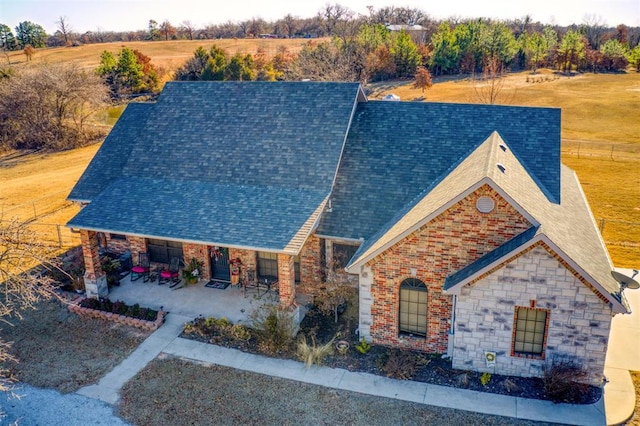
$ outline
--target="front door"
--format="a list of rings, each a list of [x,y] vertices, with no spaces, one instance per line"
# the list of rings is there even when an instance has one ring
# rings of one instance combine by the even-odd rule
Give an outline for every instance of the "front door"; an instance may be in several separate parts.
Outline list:
[[[224,247],[210,247],[211,259],[211,275],[212,279],[230,282],[230,277],[229,254],[228,248]]]

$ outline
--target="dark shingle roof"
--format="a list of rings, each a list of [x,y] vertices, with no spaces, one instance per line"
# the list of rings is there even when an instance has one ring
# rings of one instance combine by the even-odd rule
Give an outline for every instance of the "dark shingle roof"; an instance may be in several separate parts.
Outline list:
[[[330,192],[355,106],[362,89],[357,83],[261,82],[169,82],[154,105],[129,106],[70,195],[69,199],[92,202],[68,225],[88,229],[116,225],[115,218],[123,221],[117,228],[120,232],[179,238],[180,226],[172,220],[164,220],[165,230],[160,234],[156,229],[164,224],[152,209],[159,208],[165,218],[174,217],[186,221],[195,232],[199,226],[193,225],[204,218],[199,209],[182,210],[179,203],[167,202],[169,196],[183,200],[180,190],[188,190],[193,198],[209,209],[208,214],[221,220],[217,213],[222,210],[231,216],[223,217],[229,228],[241,223],[249,224],[254,235],[283,234],[270,236],[261,247],[282,250],[279,241],[298,230],[300,212],[313,213]],[[226,191],[232,187],[237,199],[246,201],[247,208],[232,209],[216,203],[227,202]],[[263,199],[262,194],[272,194],[279,202],[269,214],[255,203]],[[239,239],[224,239],[229,245],[248,246],[249,236],[231,233]],[[135,184],[128,197],[124,186],[137,182],[154,182],[147,190]],[[124,217],[152,217],[135,226]],[[197,241],[223,244],[221,240],[206,240],[202,235]],[[124,197],[119,203],[119,211],[109,204],[116,202],[117,196]],[[275,223],[280,220],[289,227],[285,229]],[[257,187],[261,189],[260,197],[256,198]]]
[[[322,191],[305,190],[289,188],[241,186],[223,183],[215,184],[192,181],[173,181],[139,178],[122,178],[113,183],[70,221],[68,226],[118,233],[122,233],[203,243],[215,243],[220,245],[264,249],[283,250],[326,196]]]
[[[67,198],[74,201],[88,202],[98,195],[112,182],[121,176],[123,168],[129,160],[135,141],[142,137],[146,129],[145,122],[154,107],[154,104],[144,103],[130,103],[122,114],[83,174]]]
[[[370,101],[358,105],[336,180],[335,188],[332,194],[332,212],[325,213],[318,229],[320,235],[366,239],[381,229],[395,214],[423,191],[443,179],[451,169],[497,130],[513,150],[550,200],[556,202],[560,200],[560,109],[479,105]]]
[[[513,238],[460,270],[446,278],[443,289],[447,290],[492,264],[504,256],[517,249],[529,242],[537,235],[538,227],[531,227],[526,231]]]

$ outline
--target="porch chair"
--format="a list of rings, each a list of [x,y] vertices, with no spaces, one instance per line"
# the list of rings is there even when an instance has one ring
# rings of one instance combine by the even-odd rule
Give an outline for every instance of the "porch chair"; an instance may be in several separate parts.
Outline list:
[[[242,282],[243,294],[246,299],[247,297],[247,293],[253,290],[259,292],[257,284],[257,279],[255,270],[251,268],[246,268],[246,275]]]
[[[131,268],[131,282],[135,281],[142,277],[144,282],[149,281],[150,267],[150,263],[149,254],[145,252],[140,252],[138,255],[138,263]]]
[[[160,285],[171,282],[176,283],[180,281],[179,275],[180,259],[176,257],[172,257],[170,261],[169,269],[164,269],[160,272],[159,276],[159,280],[158,284]]]

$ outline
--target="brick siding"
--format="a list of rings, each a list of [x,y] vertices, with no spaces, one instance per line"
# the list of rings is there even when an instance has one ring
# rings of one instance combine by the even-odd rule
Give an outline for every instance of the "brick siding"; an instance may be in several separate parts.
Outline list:
[[[429,223],[423,226],[367,263],[373,274],[371,288],[370,337],[374,343],[439,353],[447,353],[452,305],[452,296],[443,293],[442,288],[446,277],[474,261],[529,228],[531,224],[503,198],[487,184],[480,188],[451,207]],[[415,277],[426,284],[428,295],[427,324],[426,337],[401,336],[398,331],[399,297],[399,287],[403,280],[412,277],[411,268],[416,270]],[[476,200],[482,196],[490,196],[495,202],[495,209],[489,213],[480,213],[476,208]]]

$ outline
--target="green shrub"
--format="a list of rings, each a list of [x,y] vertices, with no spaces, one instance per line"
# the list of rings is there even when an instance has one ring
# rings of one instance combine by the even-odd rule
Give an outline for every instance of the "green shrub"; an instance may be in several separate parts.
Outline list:
[[[359,352],[364,355],[368,353],[371,348],[371,344],[367,343],[364,337],[362,337],[360,343],[358,343],[355,347],[358,351]]]
[[[491,379],[491,373],[485,372],[481,375],[480,380],[481,384],[485,387],[487,386]]]

